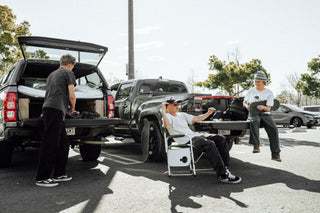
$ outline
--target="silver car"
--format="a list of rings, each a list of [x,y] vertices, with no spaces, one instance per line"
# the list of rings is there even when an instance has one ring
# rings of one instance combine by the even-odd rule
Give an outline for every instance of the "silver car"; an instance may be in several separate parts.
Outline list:
[[[280,104],[280,106],[277,110],[273,111],[271,111],[271,114],[274,120],[277,125],[282,125],[285,127],[292,125],[293,127],[297,127],[306,126],[309,128],[318,123],[317,117],[316,119],[313,114],[307,111],[304,111],[298,107],[293,105],[287,104]]]

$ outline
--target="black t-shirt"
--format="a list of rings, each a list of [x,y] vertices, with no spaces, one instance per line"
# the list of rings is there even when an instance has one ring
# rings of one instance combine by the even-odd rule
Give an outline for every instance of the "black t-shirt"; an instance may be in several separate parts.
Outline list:
[[[46,91],[45,100],[43,106],[43,107],[47,107],[54,108],[60,110],[65,114],[67,113],[69,102],[69,96],[68,85],[72,84],[76,85],[76,81],[75,76],[73,72],[61,67],[60,67],[49,75],[46,82]]]

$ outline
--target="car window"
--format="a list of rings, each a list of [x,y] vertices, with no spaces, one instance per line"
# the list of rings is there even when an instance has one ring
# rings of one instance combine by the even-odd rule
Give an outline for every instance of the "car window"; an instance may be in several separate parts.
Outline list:
[[[288,110],[287,108],[283,106],[279,106],[279,107],[276,111],[280,112],[284,112]]]
[[[38,89],[40,89],[45,90],[46,80],[46,78],[37,78],[25,77],[25,79],[24,77],[22,81],[21,79],[19,84],[22,85],[33,88]]]
[[[131,91],[133,87],[133,84],[132,83],[128,83],[126,84],[122,84],[119,89],[116,96],[116,100],[119,100],[124,99],[128,97],[129,97]]]
[[[156,93],[178,93],[186,93],[187,91],[187,90],[183,85],[179,84],[175,84],[171,82],[153,82],[151,83],[143,83],[140,87],[140,93],[151,93],[149,92]]]
[[[77,84],[80,85],[84,85],[88,86],[92,88],[97,88],[101,87],[103,83],[102,82],[101,78],[99,76],[95,71],[94,73],[84,76],[78,79],[77,80]]]

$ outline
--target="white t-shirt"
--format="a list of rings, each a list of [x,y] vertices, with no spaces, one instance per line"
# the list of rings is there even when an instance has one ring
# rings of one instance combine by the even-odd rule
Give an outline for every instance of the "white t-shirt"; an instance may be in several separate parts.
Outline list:
[[[201,134],[197,132],[192,131],[189,127],[188,124],[190,124],[191,126],[192,122],[193,116],[183,112],[178,112],[176,116],[174,116],[168,113],[165,114],[167,115],[170,125],[171,125],[171,129],[168,130],[169,134],[172,135],[183,134],[187,136],[185,136],[180,138],[176,138],[173,140],[179,144],[184,144],[188,142],[189,138],[188,136],[190,136],[192,138],[196,136],[201,136]]]
[[[250,89],[249,90],[247,94],[244,99],[246,101],[250,104],[254,102],[265,101],[266,99],[266,106],[273,106],[274,104],[274,97],[273,93],[270,89],[266,88],[263,90],[261,91],[257,90],[255,87]]]

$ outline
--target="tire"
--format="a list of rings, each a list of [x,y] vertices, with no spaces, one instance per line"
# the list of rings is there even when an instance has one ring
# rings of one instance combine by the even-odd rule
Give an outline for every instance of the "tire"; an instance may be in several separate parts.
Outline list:
[[[159,161],[163,159],[165,155],[165,151],[163,139],[159,126],[153,121],[149,121],[146,119],[144,119],[144,125],[142,129],[141,136],[143,159],[145,162],[148,158],[149,159],[153,161]]]
[[[96,161],[97,159],[100,155],[101,149],[101,145],[93,144],[82,144],[78,147],[80,148],[80,153],[83,160],[84,161]]]
[[[11,144],[9,142],[5,141],[0,141],[0,166],[1,168],[5,167],[9,167],[11,164],[12,160],[12,156],[13,148]]]
[[[233,145],[233,139],[231,138],[226,138],[226,142],[228,146],[229,151],[230,151]]]
[[[302,120],[299,118],[295,117],[291,120],[291,124],[295,127],[301,127],[302,125]]]
[[[312,128],[313,125],[311,124],[307,124],[307,128],[310,128],[308,129]]]

